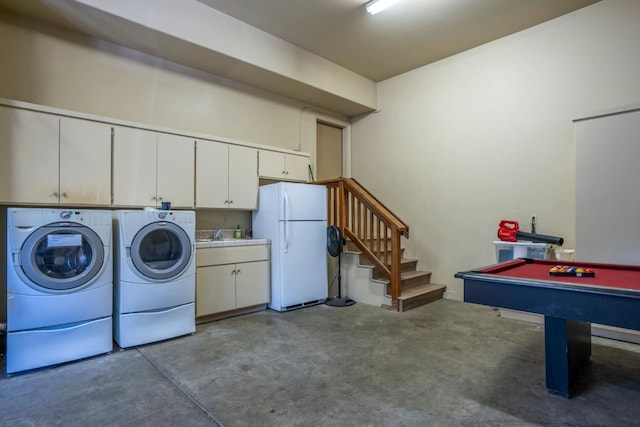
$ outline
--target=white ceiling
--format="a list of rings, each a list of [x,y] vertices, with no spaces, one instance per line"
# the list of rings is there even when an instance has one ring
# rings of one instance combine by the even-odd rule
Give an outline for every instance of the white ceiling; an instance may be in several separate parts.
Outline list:
[[[391,8],[373,16],[366,13],[364,6],[367,0],[197,0],[202,3],[307,50],[374,81],[380,81],[522,30],[595,3],[601,0],[401,0]]]

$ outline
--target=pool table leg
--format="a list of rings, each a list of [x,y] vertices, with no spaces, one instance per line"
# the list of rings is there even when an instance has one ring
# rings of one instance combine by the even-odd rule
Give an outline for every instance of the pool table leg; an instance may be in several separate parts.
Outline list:
[[[567,398],[571,395],[575,381],[589,361],[591,353],[591,323],[545,316],[545,348],[546,382],[549,393],[557,394]]]

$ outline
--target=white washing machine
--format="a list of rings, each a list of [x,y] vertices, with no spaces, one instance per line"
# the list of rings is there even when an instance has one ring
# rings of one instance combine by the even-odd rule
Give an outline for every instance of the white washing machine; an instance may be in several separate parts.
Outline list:
[[[114,337],[121,349],[171,338],[195,332],[195,211],[168,211],[151,209],[139,210],[124,210],[114,211],[115,282],[114,295]]]
[[[56,364],[110,352],[113,346],[112,329],[113,286],[112,235],[112,211],[91,210],[32,208],[7,208],[7,333],[6,366],[7,374]]]

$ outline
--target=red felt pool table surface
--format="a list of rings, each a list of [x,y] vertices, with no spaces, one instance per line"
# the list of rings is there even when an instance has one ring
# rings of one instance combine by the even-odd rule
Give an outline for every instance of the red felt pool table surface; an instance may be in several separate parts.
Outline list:
[[[524,281],[530,280],[577,285],[588,287],[592,286],[596,287],[640,291],[640,266],[623,265],[583,262],[574,262],[551,260],[516,259],[511,261],[487,267],[476,271],[478,273],[495,275],[520,279]],[[595,277],[579,277],[553,276],[549,275],[549,269],[557,265],[563,265],[590,268],[595,273]]]

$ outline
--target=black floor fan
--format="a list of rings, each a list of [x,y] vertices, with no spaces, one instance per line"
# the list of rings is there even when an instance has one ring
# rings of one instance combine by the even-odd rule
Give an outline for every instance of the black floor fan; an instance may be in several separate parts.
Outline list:
[[[341,258],[342,248],[346,243],[338,227],[336,226],[329,226],[327,229],[327,247],[329,254],[333,257],[338,257],[338,296],[329,298],[326,302],[327,305],[335,307],[344,307],[354,305],[355,301],[346,297],[342,297],[341,292]]]

